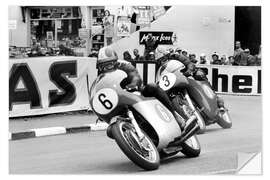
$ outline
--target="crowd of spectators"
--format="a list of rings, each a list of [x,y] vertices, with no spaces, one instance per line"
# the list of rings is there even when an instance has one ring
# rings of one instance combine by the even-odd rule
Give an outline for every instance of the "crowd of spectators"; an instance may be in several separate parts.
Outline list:
[[[197,57],[196,54],[188,52],[187,50],[179,48],[173,49],[174,48],[165,49],[159,48],[157,44],[153,39],[152,34],[149,34],[149,37],[145,45],[145,50],[141,56],[138,49],[134,49],[131,56],[129,51],[123,52],[123,59],[129,61],[154,61],[159,62],[161,61],[175,58],[176,54],[180,55],[188,59],[195,64],[231,65],[236,66],[261,66],[261,46],[259,49],[259,53],[255,55],[251,55],[249,48],[242,49],[240,40],[235,42],[235,47],[234,54],[229,56],[223,55],[219,55],[216,51],[208,57],[204,52]],[[16,54],[20,54],[19,57],[26,57],[49,56],[66,55],[70,56],[74,56],[76,55],[72,49],[75,45],[60,44],[59,47],[43,47],[37,42],[33,41],[33,44],[31,48],[22,48],[24,49],[13,47],[9,48],[10,57],[14,57],[19,56]],[[88,57],[98,57],[98,51],[92,50]],[[79,38],[78,43],[79,45]]]
[[[177,48],[176,49],[170,48],[166,50],[159,50],[161,49],[155,47],[155,53],[151,48],[150,52],[149,50],[145,50],[144,54],[142,57],[139,53],[138,49],[134,49],[133,52],[133,58],[129,51],[124,51],[123,56],[124,60],[131,61],[138,61],[142,60],[153,61],[161,61],[165,60],[172,59],[176,56],[174,55],[177,54],[185,57],[195,64],[206,64],[221,65],[244,66],[261,66],[261,48],[260,46],[259,53],[255,55],[251,55],[250,50],[247,48],[243,49],[242,50],[240,41],[236,41],[234,54],[229,56],[224,55],[220,55],[216,52],[214,52],[210,55],[210,59],[207,59],[207,55],[203,53],[199,55],[198,59],[195,53],[190,53],[186,50],[185,49]]]

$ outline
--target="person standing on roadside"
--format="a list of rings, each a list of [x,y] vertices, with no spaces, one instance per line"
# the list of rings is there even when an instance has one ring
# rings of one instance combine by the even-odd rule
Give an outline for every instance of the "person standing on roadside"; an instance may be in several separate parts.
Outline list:
[[[244,64],[241,62],[244,61],[244,56],[243,58],[244,54],[243,56],[244,51],[241,47],[241,43],[240,41],[236,41],[235,44],[235,48],[233,58],[234,56],[234,65],[240,65]]]
[[[155,53],[156,48],[158,47],[158,43],[153,36],[152,33],[149,33],[146,41],[145,42],[145,47],[144,56],[146,60],[149,60],[150,58],[150,54],[151,52]]]
[[[140,60],[145,60],[143,56],[140,56],[138,49],[135,49],[133,50],[134,58],[133,60],[139,61]]]

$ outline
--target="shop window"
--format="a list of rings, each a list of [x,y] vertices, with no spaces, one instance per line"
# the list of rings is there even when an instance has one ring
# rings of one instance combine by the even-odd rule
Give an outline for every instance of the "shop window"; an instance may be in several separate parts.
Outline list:
[[[43,7],[39,8],[35,7],[30,10],[30,15],[31,21],[30,19],[31,35],[31,45],[33,45],[33,42],[36,42],[43,46],[51,47],[56,46],[63,44],[74,47],[72,44],[76,44],[75,41],[78,41],[78,31],[81,27],[81,14],[78,7]]]
[[[30,14],[30,18],[33,19],[40,19],[40,9],[32,9]]]

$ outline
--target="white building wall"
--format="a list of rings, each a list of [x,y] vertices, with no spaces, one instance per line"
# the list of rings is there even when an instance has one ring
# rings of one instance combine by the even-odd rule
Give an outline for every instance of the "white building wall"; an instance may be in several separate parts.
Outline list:
[[[200,53],[204,53],[210,58],[211,54],[215,51],[220,54],[231,55],[233,54],[234,44],[234,6],[173,6],[168,10],[166,14],[151,24],[151,28],[144,28],[139,31],[171,31],[175,32],[178,38],[177,43],[173,46],[177,47],[178,46],[184,49],[187,49],[189,53],[195,53],[198,57]],[[138,48],[142,55],[144,50],[144,45],[139,45],[139,32],[137,31],[127,38],[122,39],[112,45],[116,50],[120,57],[122,57],[122,53],[127,50],[131,53],[134,48]],[[169,46],[164,46],[165,48],[169,48]]]
[[[22,20],[22,14],[20,6],[9,6],[8,9],[8,20],[16,20],[17,24],[17,25],[16,29],[9,29],[9,45],[12,46],[23,47],[27,47],[29,42],[28,35],[27,30],[28,32],[27,25],[28,27],[27,18],[25,24]]]

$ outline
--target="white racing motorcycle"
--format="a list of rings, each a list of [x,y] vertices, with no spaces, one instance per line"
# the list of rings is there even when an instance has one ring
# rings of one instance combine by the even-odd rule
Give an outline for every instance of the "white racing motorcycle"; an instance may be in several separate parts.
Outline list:
[[[99,75],[92,85],[90,92],[90,102],[92,109],[101,120],[107,122],[109,125],[107,129],[107,136],[115,140],[120,148],[130,160],[140,167],[146,170],[154,170],[158,168],[160,164],[160,158],[171,156],[176,154],[181,151],[184,154],[189,157],[195,157],[199,156],[201,149],[200,144],[195,134],[199,130],[199,126],[196,123],[188,129],[182,132],[172,113],[159,101],[153,97],[143,97],[138,91],[130,92],[125,89],[121,83],[127,76],[126,72],[119,70],[116,70]]]

